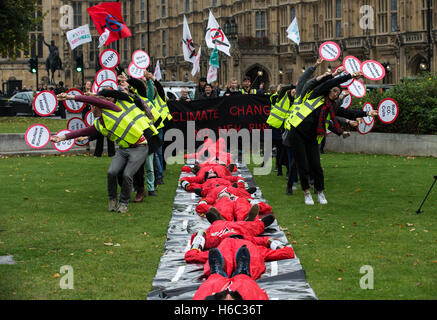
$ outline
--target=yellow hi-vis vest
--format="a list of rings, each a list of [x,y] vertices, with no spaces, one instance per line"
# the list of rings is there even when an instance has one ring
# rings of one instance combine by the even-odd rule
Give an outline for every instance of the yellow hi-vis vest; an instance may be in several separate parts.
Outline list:
[[[110,110],[102,109],[102,116],[105,126],[101,125],[99,118],[95,119],[94,124],[95,128],[102,134],[118,144],[122,148],[127,148],[131,145],[135,145],[143,135],[145,130],[149,129],[149,124],[147,116],[133,103],[129,103],[124,101],[117,101],[116,105],[120,107],[122,111],[118,112]]]
[[[248,93],[243,87],[241,90],[240,88],[240,92],[243,94],[257,94],[257,90],[255,89],[250,89]]]
[[[310,96],[312,92],[309,92],[302,101],[301,103],[296,103],[291,109],[290,116],[286,119],[284,127],[285,129],[290,130],[292,126],[296,128],[303,120],[315,110],[325,103],[325,96],[321,96],[314,99],[309,100],[309,96]],[[297,101],[301,101],[300,97]]]
[[[270,114],[266,122],[271,126],[279,129],[283,124],[286,119],[287,119],[290,112],[291,104],[290,105],[290,100],[287,93],[286,93],[282,99],[274,104],[272,104]]]
[[[159,95],[160,94],[156,94],[156,97],[154,101],[154,105],[158,108],[158,112],[160,113],[163,123],[166,120],[171,120],[172,118],[170,111],[167,104],[165,100],[162,99]]]
[[[142,99],[144,101],[145,101],[149,108],[153,116],[153,124],[157,130],[165,126],[164,125],[161,115],[155,105],[146,97],[141,96],[136,89],[134,91],[136,95]]]

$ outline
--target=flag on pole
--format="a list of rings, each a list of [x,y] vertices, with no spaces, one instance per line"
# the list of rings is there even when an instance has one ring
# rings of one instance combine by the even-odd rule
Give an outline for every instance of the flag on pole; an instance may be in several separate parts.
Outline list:
[[[199,50],[193,63],[193,68],[191,73],[193,77],[197,72],[201,71],[200,70],[200,61],[201,51],[201,47],[200,45]]]
[[[72,50],[81,45],[92,41],[91,36],[91,35],[88,24],[87,24],[66,32],[66,36]]]
[[[287,37],[298,45],[300,44],[299,28],[298,27],[297,18],[295,17],[292,22],[287,29]]]
[[[218,68],[217,68],[212,65],[210,65],[207,76],[207,83],[212,83],[212,82],[217,80],[218,70]]]
[[[155,68],[154,75],[155,79],[159,81],[162,77],[161,73],[159,60],[158,60],[156,65]]]
[[[217,49],[221,51],[230,56],[230,48],[231,46],[226,36],[221,28],[210,10],[209,13],[209,17],[205,39],[208,48],[213,48],[217,45]]]
[[[104,2],[97,5],[91,7],[87,9],[90,16],[93,21],[98,33],[104,37],[106,37],[105,32],[110,34],[109,35],[104,43],[105,47],[114,41],[131,36],[131,32],[126,25],[123,20],[121,12],[121,2]]]
[[[210,65],[208,72],[207,78],[207,82],[210,83],[217,80],[218,71],[219,65],[219,56],[217,46],[215,46],[213,51],[211,54],[209,63]]]
[[[194,62],[196,58],[195,46],[192,38],[191,35],[187,21],[186,17],[184,14],[183,30],[182,49],[183,47],[184,60],[189,62],[194,63]]]

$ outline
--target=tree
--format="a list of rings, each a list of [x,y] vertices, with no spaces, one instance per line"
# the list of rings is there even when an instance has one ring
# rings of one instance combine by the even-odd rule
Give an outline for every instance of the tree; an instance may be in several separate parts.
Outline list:
[[[18,52],[29,48],[29,32],[37,29],[37,28],[44,18],[45,14],[36,14],[37,12],[41,12],[42,9],[37,0],[0,0],[0,21],[2,21],[3,29],[0,33],[0,55],[15,58]]]

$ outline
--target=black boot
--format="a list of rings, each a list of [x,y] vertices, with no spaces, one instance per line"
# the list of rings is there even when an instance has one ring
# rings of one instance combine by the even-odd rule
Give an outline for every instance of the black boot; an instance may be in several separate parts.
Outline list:
[[[266,216],[261,219],[261,220],[264,224],[265,228],[272,224],[274,222],[275,218],[272,214],[270,214]]]
[[[250,194],[252,194],[256,192],[257,190],[257,188],[255,187],[250,187],[247,189],[245,190]]]
[[[224,264],[223,257],[220,251],[216,248],[213,248],[209,250],[208,260],[210,267],[210,273],[211,275],[215,273],[217,273],[225,277],[228,277],[223,268]]]
[[[225,220],[218,210],[216,208],[212,207],[211,207],[206,214],[206,219],[207,217],[208,222],[212,223],[211,224],[217,220]]]
[[[249,276],[250,277],[251,276],[250,271],[250,255],[249,251],[246,246],[247,245],[243,245],[243,246],[239,248],[236,254],[236,270],[233,272],[232,277],[233,277],[239,274],[245,274]]]
[[[254,221],[257,216],[259,213],[260,208],[259,204],[253,204],[248,213],[248,215],[245,220],[246,221]]]
[[[290,196],[291,195],[293,194],[292,186],[287,185],[286,189],[286,193],[285,194]]]

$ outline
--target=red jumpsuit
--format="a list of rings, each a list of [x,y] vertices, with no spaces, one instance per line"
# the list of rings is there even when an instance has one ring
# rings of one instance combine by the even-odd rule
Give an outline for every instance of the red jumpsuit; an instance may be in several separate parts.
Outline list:
[[[246,239],[252,241],[251,237],[255,237],[263,233],[265,228],[264,224],[261,220],[257,219],[253,221],[237,221],[217,220],[210,225],[205,231],[204,239],[205,238],[204,250],[207,250],[211,248],[216,247],[221,243],[221,241],[232,235],[241,235]],[[194,237],[198,234],[196,233],[191,236],[191,242],[192,244]]]
[[[269,237],[254,237],[250,241],[242,239],[228,238],[224,239],[218,246],[217,248],[222,254],[224,262],[224,270],[227,275],[231,276],[236,267],[235,257],[238,250],[241,246],[246,245],[250,254],[250,273],[253,280],[258,279],[265,270],[265,261],[281,260],[294,258],[295,254],[291,247],[284,247],[280,249],[273,250],[266,247]],[[204,263],[204,274],[209,277],[210,274],[210,267],[208,261],[209,251],[200,251],[197,249],[192,249],[187,251],[184,258],[187,263]]]
[[[207,138],[200,148],[198,152],[193,154],[188,154],[183,157],[186,159],[191,159],[193,158],[201,160],[203,162],[212,162],[219,161],[224,163],[228,165],[233,162],[231,154],[226,151],[227,147],[223,138],[218,138],[217,142]],[[204,160],[206,150],[208,150],[208,156]]]
[[[241,274],[237,275],[232,278],[226,278],[221,275],[216,273],[208,277],[208,279],[202,283],[194,295],[193,300],[204,300],[208,296],[222,291],[228,289],[231,291],[238,291],[244,300],[269,300],[265,290],[261,289],[255,281],[245,274]]]

